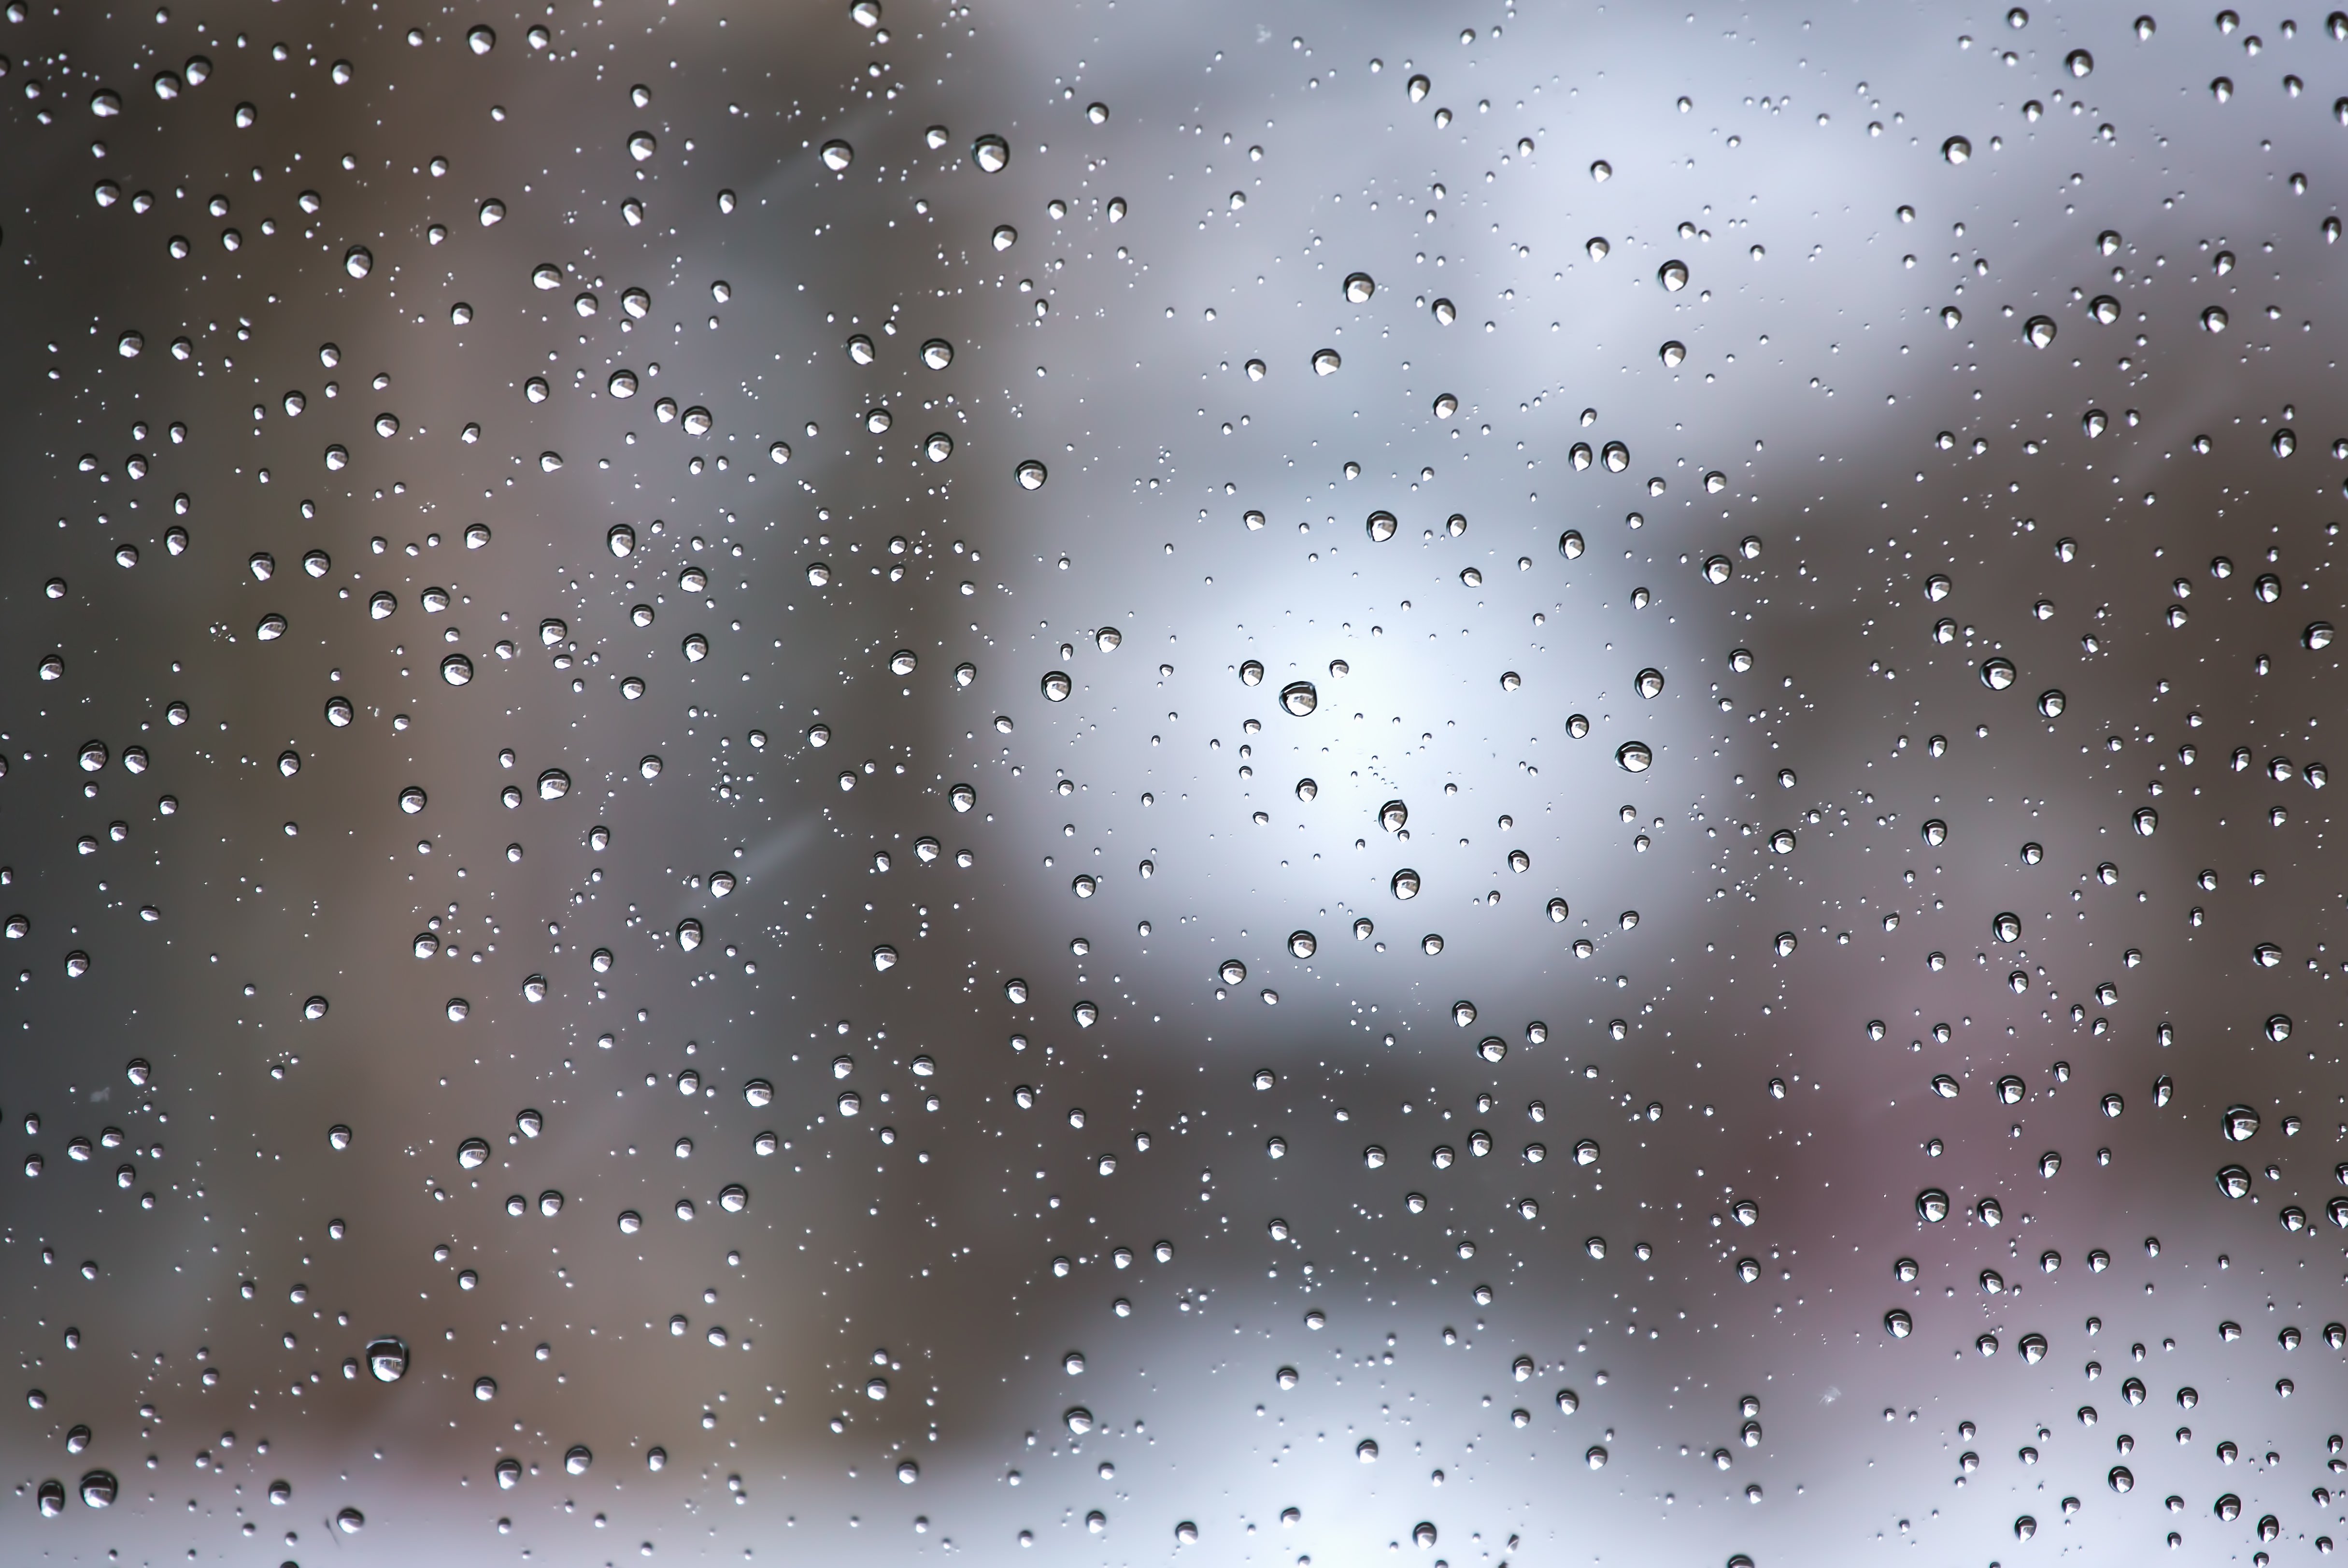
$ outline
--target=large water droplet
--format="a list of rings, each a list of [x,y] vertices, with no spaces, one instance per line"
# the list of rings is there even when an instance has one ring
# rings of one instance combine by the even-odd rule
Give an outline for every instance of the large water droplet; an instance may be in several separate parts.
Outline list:
[[[1963,164],[1972,155],[1972,146],[1968,139],[1960,135],[1948,138],[1942,145],[1941,151],[1944,160],[1952,165]]]
[[[1311,682],[1298,681],[1291,683],[1281,691],[1280,697],[1282,707],[1292,716],[1304,717],[1313,713],[1317,707],[1317,690]]]
[[[825,141],[819,149],[819,157],[826,168],[835,172],[845,171],[853,161],[854,150],[850,142],[835,139]]]
[[[1010,149],[1006,140],[999,135],[989,133],[979,137],[973,142],[971,154],[973,161],[982,171],[990,173],[998,172],[1006,167],[1010,158]]]
[[[1344,297],[1351,303],[1359,304],[1366,303],[1373,297],[1375,288],[1375,281],[1369,273],[1357,272],[1348,275],[1344,282]]]
[[[409,1349],[406,1341],[395,1336],[383,1336],[370,1341],[365,1348],[366,1363],[372,1377],[380,1383],[396,1383],[406,1375],[410,1364]]]
[[[1616,753],[1616,760],[1622,770],[1632,773],[1642,773],[1651,767],[1653,754],[1646,744],[1635,740],[1621,745]]]

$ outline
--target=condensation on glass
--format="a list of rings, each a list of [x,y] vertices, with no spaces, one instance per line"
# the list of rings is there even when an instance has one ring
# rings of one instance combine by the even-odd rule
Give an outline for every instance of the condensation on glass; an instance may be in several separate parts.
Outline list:
[[[5,1540],[55,1561],[973,1560],[1790,1563],[1911,1546],[1935,1561],[2303,1559],[2343,1535],[2343,990],[2330,817],[2348,431],[2336,361],[2348,16],[2262,12],[1555,10],[605,0],[539,8],[13,4],[5,10],[7,572],[0,580],[0,939],[8,986],[0,1320],[16,1367]]]

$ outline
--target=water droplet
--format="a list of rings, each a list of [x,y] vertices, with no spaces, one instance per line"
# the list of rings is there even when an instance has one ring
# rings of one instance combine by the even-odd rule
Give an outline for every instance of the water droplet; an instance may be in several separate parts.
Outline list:
[[[395,1336],[382,1336],[369,1342],[364,1351],[366,1363],[372,1377],[380,1383],[396,1383],[407,1374],[410,1363],[409,1349],[406,1341]]]
[[[445,682],[453,686],[460,686],[469,683],[473,677],[473,667],[469,658],[462,655],[451,654],[444,657],[440,665],[440,673]]]
[[[1407,901],[1417,896],[1421,886],[1421,880],[1418,872],[1412,869],[1406,868],[1394,873],[1390,882],[1390,887],[1394,897],[1398,900]]]
[[[1294,717],[1310,716],[1317,707],[1317,691],[1311,682],[1299,681],[1291,683],[1282,689],[1279,700],[1285,710]]]
[[[1677,292],[1686,287],[1690,277],[1689,270],[1685,263],[1675,259],[1667,262],[1659,268],[1657,274],[1658,282],[1669,292]]]
[[[2011,661],[2000,656],[1985,661],[1980,667],[1979,677],[1983,685],[1990,689],[2002,691],[2011,686],[2016,678],[2016,668]]]
[[[1887,1333],[1895,1339],[1905,1338],[1913,1332],[1913,1319],[1910,1313],[1903,1309],[1896,1308],[1885,1313],[1884,1325]]]
[[[1312,366],[1317,375],[1325,377],[1337,371],[1342,366],[1341,356],[1334,348],[1323,347],[1312,356]]]
[[[853,161],[854,150],[851,145],[845,140],[834,139],[825,141],[819,149],[819,157],[826,168],[835,172],[845,171]]]
[[[537,793],[541,800],[551,801],[561,799],[569,793],[572,783],[567,772],[558,769],[548,769],[541,774],[537,781]]]
[[[2251,1174],[2239,1164],[2228,1164],[2216,1172],[2215,1181],[2219,1191],[2230,1200],[2238,1200],[2248,1195],[2252,1186]]]
[[[467,1170],[477,1169],[487,1161],[490,1155],[490,1147],[486,1140],[476,1137],[465,1139],[458,1146],[457,1153],[460,1168]]]
[[[2051,719],[2059,717],[2065,709],[2067,698],[2060,689],[2050,689],[2041,694],[2036,706],[2043,716]]]
[[[2229,325],[2229,316],[2222,307],[2212,305],[2204,310],[2200,317],[2203,327],[2213,334],[2224,332]]]
[[[1952,165],[1963,164],[1972,155],[1972,146],[1968,139],[1960,135],[1948,138],[1942,145],[1941,151],[1944,160]]]
[[[1365,304],[1372,298],[1375,290],[1375,281],[1369,273],[1357,272],[1348,275],[1344,282],[1344,297],[1352,304]]]
[[[79,1496],[86,1506],[94,1509],[104,1509],[113,1504],[118,1496],[118,1481],[112,1472],[102,1470],[94,1470],[84,1474],[78,1482]]]
[[[1915,1201],[1916,1212],[1921,1220],[1929,1223],[1940,1223],[1947,1219],[1951,1206],[1948,1193],[1939,1188],[1927,1188],[1920,1192]]]
[[[973,162],[983,171],[990,173],[998,172],[1006,167],[1010,158],[1010,147],[1002,136],[990,133],[978,137],[973,144],[971,155]]]
[[[366,246],[352,246],[346,251],[344,260],[345,271],[354,279],[366,278],[372,270],[375,262],[371,252]]]
[[[1632,740],[1621,746],[1615,754],[1618,766],[1626,772],[1640,773],[1646,771],[1653,763],[1653,753],[1646,744]]]
[[[1020,463],[1014,470],[1016,480],[1022,488],[1030,490],[1038,490],[1046,482],[1047,469],[1042,462],[1030,459]]]
[[[2045,315],[2033,315],[2025,324],[2024,335],[2034,347],[2044,349],[2054,342],[2057,334],[2056,324]]]
[[[613,557],[624,559],[633,554],[636,546],[636,533],[632,526],[623,523],[614,525],[607,531],[607,547]]]

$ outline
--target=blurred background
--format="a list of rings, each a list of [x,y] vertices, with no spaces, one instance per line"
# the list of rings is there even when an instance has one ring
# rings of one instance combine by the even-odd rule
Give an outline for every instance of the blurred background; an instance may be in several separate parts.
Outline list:
[[[0,1313],[23,1397],[0,1429],[13,1555],[80,1563],[920,1560],[1715,1563],[2313,1558],[2341,1533],[2348,959],[2328,830],[2347,429],[2336,321],[2348,16],[2249,11],[1559,8],[670,0],[73,6],[12,0],[0,28],[6,572],[0,574],[0,895],[7,993]]]

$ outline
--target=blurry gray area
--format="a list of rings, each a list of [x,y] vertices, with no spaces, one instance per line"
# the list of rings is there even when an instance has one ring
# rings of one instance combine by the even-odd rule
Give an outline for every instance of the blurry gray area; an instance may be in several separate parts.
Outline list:
[[[1921,1547],[1933,1562],[2309,1559],[2342,1528],[2342,897],[2327,840],[2342,604],[2338,219],[2348,19],[2232,11],[1422,7],[565,0],[553,6],[15,4],[2,26],[5,574],[0,576],[0,882],[8,990],[0,1316],[22,1398],[0,1429],[11,1558],[75,1563],[979,1560],[1790,1563]]]

